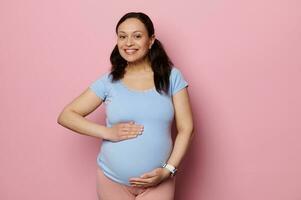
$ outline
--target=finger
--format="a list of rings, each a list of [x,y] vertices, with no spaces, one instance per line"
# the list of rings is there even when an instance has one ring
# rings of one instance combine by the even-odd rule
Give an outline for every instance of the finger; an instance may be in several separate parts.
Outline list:
[[[124,135],[120,137],[122,138],[120,139],[125,140],[135,138],[138,136],[136,135]]]
[[[121,130],[123,132],[128,133],[129,131],[130,130],[126,127],[122,127]]]
[[[132,131],[137,131],[144,130],[144,128],[140,126],[133,126],[128,128]]]
[[[123,127],[125,128],[121,128],[121,132],[125,134],[137,134],[137,131],[134,131],[129,128]]]
[[[133,137],[138,137],[136,136],[141,135],[137,132],[124,132],[120,135],[123,136],[128,137],[126,136]]]
[[[131,185],[139,187],[149,185],[149,183],[136,182],[132,182],[134,183],[131,183]]]
[[[144,128],[142,127],[135,127],[134,132],[135,130],[138,134],[142,134],[142,133],[144,130]]]
[[[131,183],[132,186],[139,187],[148,187],[156,185],[156,183],[154,182],[147,183],[135,182],[136,183]]]
[[[147,179],[149,180],[144,179],[142,180],[132,180],[128,182],[133,183],[138,183],[140,184],[145,183],[143,184],[151,182],[152,180]]]
[[[142,182],[136,181],[132,181],[129,183],[139,185],[146,184],[149,182]]]
[[[142,180],[132,180],[128,182],[132,183],[148,183],[152,180],[140,179]]]
[[[133,131],[133,127],[132,126],[128,126],[127,129],[129,132]]]
[[[120,123],[121,127],[128,127],[132,124],[133,124],[135,123],[131,121],[129,122],[122,122]]]
[[[141,135],[143,131],[144,130],[138,130],[140,129],[133,131],[133,134],[136,134]]]
[[[130,130],[126,128],[122,128],[124,129],[121,129],[122,134],[125,135],[141,135],[142,133],[142,131],[138,130]]]
[[[126,127],[140,128],[144,128],[144,126],[140,124],[134,123],[130,123],[126,124],[129,125]]]
[[[131,127],[126,127],[121,129],[123,130],[123,131],[128,133],[132,133],[131,134],[136,132],[137,130],[135,128]]]
[[[128,126],[132,127],[137,128],[144,128],[144,126],[139,124],[131,124]]]
[[[129,122],[125,123],[123,123],[123,127],[126,128],[128,128],[129,127],[131,123]]]
[[[127,123],[128,128],[129,127],[135,124],[135,122],[134,121],[130,121],[128,122]]]
[[[145,185],[139,184],[141,185],[134,184],[130,186],[140,188],[146,188],[150,186],[149,184],[143,184]]]
[[[142,130],[144,130],[144,126],[142,125],[137,125],[136,128]]]
[[[140,127],[139,126],[136,130],[137,132],[142,133],[144,130],[143,126],[142,128]]]
[[[132,178],[128,181],[133,182],[140,182],[147,183],[152,181],[157,177],[153,177],[149,178]]]
[[[144,127],[135,125],[128,127],[128,130],[131,131],[137,132],[145,130],[144,129]]]

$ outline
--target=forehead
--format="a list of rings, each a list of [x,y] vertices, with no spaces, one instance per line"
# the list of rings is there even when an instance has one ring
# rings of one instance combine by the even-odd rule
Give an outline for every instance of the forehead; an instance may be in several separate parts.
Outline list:
[[[130,18],[128,19],[127,19],[119,25],[118,29],[118,33],[122,33],[123,32],[128,33],[138,31],[143,32],[147,32],[147,31],[143,23],[139,20],[135,18]]]

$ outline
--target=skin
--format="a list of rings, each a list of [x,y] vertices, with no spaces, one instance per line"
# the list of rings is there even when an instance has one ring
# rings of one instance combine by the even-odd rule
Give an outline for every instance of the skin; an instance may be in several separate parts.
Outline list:
[[[124,59],[128,61],[125,75],[122,81],[130,88],[138,90],[148,89],[154,87],[153,73],[147,55],[148,52],[155,39],[154,35],[150,37],[147,35],[147,31],[143,23],[134,18],[126,19],[118,28],[117,41],[119,52]],[[65,107],[58,117],[57,122],[61,125],[78,133],[98,138],[108,139],[114,141],[129,139],[136,137],[143,132],[143,125],[135,124],[131,122],[117,124],[110,128],[93,122],[84,118],[91,113],[102,104],[103,100],[97,96],[94,92],[88,88]],[[177,134],[172,152],[167,162],[168,163],[178,168],[193,138],[193,121],[191,108],[189,98],[188,90],[186,87],[172,96],[175,113],[175,118],[177,130]],[[147,188],[157,185],[166,179],[170,177],[170,172],[164,168],[157,168],[138,177],[133,177],[128,179],[133,187]],[[134,54],[127,54],[125,51],[126,48],[138,49]]]
[[[155,34],[149,37],[146,29],[143,23],[139,20],[135,18],[129,18],[119,25],[117,32],[117,44],[120,55],[128,62],[126,69],[127,72],[132,72],[151,71],[150,63],[146,55],[151,47],[155,40]],[[124,49],[137,49],[137,51],[131,54],[127,54]]]

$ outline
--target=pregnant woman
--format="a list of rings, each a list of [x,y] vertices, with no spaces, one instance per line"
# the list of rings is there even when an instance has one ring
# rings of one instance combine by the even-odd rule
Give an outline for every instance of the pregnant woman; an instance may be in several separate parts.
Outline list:
[[[193,124],[192,115],[187,88],[188,84],[178,67],[175,67],[167,55],[161,43],[155,38],[153,23],[146,14],[139,12],[131,12],[124,15],[116,25],[117,43],[111,54],[110,60],[112,65],[111,70],[104,73],[94,80],[84,92],[65,107],[58,118],[58,123],[78,133],[103,139],[101,148],[97,158],[97,176],[96,181],[98,200],[174,200],[176,172],[190,144],[193,132]],[[84,118],[103,103],[105,104],[106,118],[106,126],[99,125]],[[171,127],[174,117],[176,122],[177,134],[174,145],[171,138]]]

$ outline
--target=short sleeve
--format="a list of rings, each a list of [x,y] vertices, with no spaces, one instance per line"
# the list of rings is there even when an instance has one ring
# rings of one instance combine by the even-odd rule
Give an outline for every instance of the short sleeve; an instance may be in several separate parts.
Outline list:
[[[109,73],[107,72],[100,76],[89,85],[89,88],[100,98],[104,101],[105,101],[108,93],[108,77]]]
[[[174,67],[173,66],[171,73],[171,80],[170,78],[171,84],[171,94],[173,95],[175,94],[182,89],[186,87],[188,87],[188,83],[183,76],[181,72],[178,68]]]

